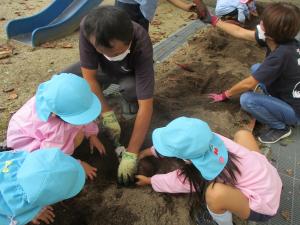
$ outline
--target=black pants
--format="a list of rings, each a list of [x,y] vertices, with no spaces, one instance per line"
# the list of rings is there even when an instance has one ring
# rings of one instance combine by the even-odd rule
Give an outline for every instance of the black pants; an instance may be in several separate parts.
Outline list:
[[[130,4],[117,1],[116,0],[115,6],[116,6],[122,9],[127,12],[131,19],[132,20],[139,24],[143,27],[148,31],[149,31],[149,22],[143,15],[140,9],[140,5],[138,4]]]
[[[238,21],[238,9],[237,9],[233,10],[233,11],[222,16],[221,17],[222,20],[233,20]]]
[[[136,92],[136,85],[135,78],[132,74],[132,76],[127,76],[120,78],[109,77],[109,76],[103,73],[99,70],[97,72],[96,78],[98,82],[102,89],[103,89],[107,88],[110,84],[114,83],[120,85],[120,92],[122,96],[122,98],[126,101],[122,107],[124,113],[136,113],[138,109],[137,97]],[[71,73],[82,77],[83,76],[81,70],[80,62],[78,62],[68,67],[68,68],[62,71],[62,73]],[[126,108],[128,109],[123,109]]]

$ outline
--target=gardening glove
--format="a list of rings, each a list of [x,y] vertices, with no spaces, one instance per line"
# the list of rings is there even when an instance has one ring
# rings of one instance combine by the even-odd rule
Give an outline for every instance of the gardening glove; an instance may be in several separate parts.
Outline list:
[[[216,16],[212,14],[208,11],[207,10],[206,16],[202,19],[200,20],[205,23],[210,24],[213,26],[217,26],[216,25],[219,20],[220,19]]]
[[[196,6],[196,12],[198,16],[199,19],[204,19],[208,13],[208,11],[206,5],[204,4],[202,0],[193,0],[193,1]]]
[[[129,186],[130,184],[134,184],[134,178],[137,171],[137,162],[138,162],[137,158],[137,154],[126,151],[124,152],[123,152],[121,161],[118,168],[118,183],[121,185]]]
[[[118,157],[119,163],[121,161],[123,153],[126,152],[126,148],[124,146],[120,146],[116,148],[115,147],[115,151],[114,149],[116,156]]]
[[[225,101],[229,99],[227,93],[226,95],[226,91],[223,92],[219,94],[215,93],[212,93],[208,94],[208,98],[212,99],[212,103]]]
[[[109,137],[114,141],[114,145],[117,147],[120,146],[119,139],[120,141],[121,128],[114,112],[115,111],[109,111],[102,114],[102,124],[104,128],[108,133]]]

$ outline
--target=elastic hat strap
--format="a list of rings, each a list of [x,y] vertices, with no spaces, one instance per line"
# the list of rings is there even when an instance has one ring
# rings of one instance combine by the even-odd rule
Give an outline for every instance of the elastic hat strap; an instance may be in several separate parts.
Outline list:
[[[8,225],[17,225],[18,222],[15,220],[13,219],[15,218],[11,216],[11,217],[8,216],[9,221],[10,219],[10,224]]]

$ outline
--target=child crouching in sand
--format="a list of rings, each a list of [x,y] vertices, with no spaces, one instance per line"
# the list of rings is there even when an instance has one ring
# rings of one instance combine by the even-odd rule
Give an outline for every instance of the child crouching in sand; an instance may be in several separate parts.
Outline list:
[[[23,105],[12,117],[9,123],[7,134],[7,147],[14,149],[23,149],[31,152],[41,148],[49,148],[54,147],[59,148],[66,154],[72,155],[74,151],[81,143],[85,137],[89,139],[90,143],[91,149],[95,147],[101,154],[105,154],[105,148],[97,137],[98,131],[98,127],[94,120],[98,117],[101,111],[101,106],[99,100],[92,92],[87,82],[82,78],[73,74],[63,73],[59,75],[55,75],[49,80],[39,85],[36,95]],[[85,162],[81,161],[87,176],[91,179],[95,178],[97,169]]]
[[[39,224],[42,222],[49,224],[54,221],[54,216],[53,209],[50,205],[77,195],[83,187],[85,182],[85,175],[82,166],[73,158],[65,154],[59,149],[38,149],[37,151],[31,152],[19,150],[17,151],[8,151],[0,152],[0,225],[24,225],[32,221],[33,224]]]
[[[279,205],[282,186],[281,180],[277,171],[260,152],[259,148],[254,138],[250,132],[244,130],[238,132],[235,136],[235,142],[218,134],[212,132],[207,124],[199,119],[181,117],[172,121],[165,127],[159,128],[154,131],[152,135],[153,147],[142,152],[140,158],[151,155],[158,157],[175,157],[186,161],[185,165],[182,169],[171,172],[167,174],[158,174],[151,177],[146,177],[141,175],[137,175],[138,185],[152,185],[153,189],[158,192],[181,193],[197,192],[197,200],[206,204],[209,212],[214,220],[220,225],[232,225],[232,213],[241,218],[246,220],[259,221],[266,221],[273,217],[277,212]]]

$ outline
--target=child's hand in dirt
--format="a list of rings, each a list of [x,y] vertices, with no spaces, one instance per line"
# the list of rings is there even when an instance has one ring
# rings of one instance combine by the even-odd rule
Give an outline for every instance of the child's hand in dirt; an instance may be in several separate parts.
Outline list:
[[[55,214],[53,212],[53,208],[51,206],[47,206],[43,208],[39,213],[31,222],[36,225],[42,224],[40,223],[43,222],[47,224],[53,223],[54,221]]]
[[[94,180],[92,179],[96,178],[97,174],[96,176],[97,168],[93,167],[87,163],[83,161],[81,161],[81,164],[84,169],[86,176],[87,177],[91,180]]]
[[[151,179],[152,178],[141,175],[136,175],[135,177],[137,180],[136,185],[141,186],[151,185]]]
[[[96,135],[92,135],[89,137],[90,149],[92,153],[94,148],[95,148],[99,151],[100,155],[104,155],[106,154],[106,150],[104,146]]]
[[[188,12],[196,12],[196,4],[194,3],[188,3],[188,5],[187,3],[183,9],[184,10]]]
[[[148,149],[145,149],[140,152],[138,157],[139,159],[140,160],[144,158],[149,156],[153,156],[153,154],[151,150],[151,148],[146,148]]]
[[[229,99],[229,98],[225,90],[224,92],[220,93],[221,94],[213,93],[208,94],[208,98],[209,98],[213,101],[210,103],[221,102]]]

